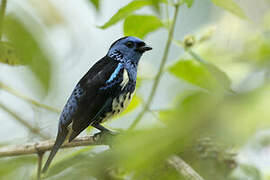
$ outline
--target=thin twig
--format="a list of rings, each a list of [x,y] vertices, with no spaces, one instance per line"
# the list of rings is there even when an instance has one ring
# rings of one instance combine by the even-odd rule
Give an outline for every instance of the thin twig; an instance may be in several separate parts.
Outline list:
[[[36,106],[53,112],[60,113],[60,110],[49,106],[38,102],[37,101],[32,99],[33,98],[28,97],[21,93],[8,86],[1,82],[0,83],[0,88],[24,100]]]
[[[185,162],[179,157],[175,155],[174,155],[167,159],[168,164],[172,166],[172,167],[176,169],[176,170],[181,176],[185,177],[186,180],[204,180],[198,173]]]
[[[6,9],[7,0],[2,0],[1,3],[0,18],[0,41],[2,39],[3,25],[4,17]]]
[[[41,180],[41,175],[42,161],[44,153],[45,152],[39,152],[38,155],[38,161],[37,176],[37,180]]]
[[[165,48],[161,63],[156,77],[155,76],[153,87],[152,87],[150,95],[142,112],[138,115],[129,128],[129,129],[133,129],[139,122],[143,116],[147,111],[149,108],[150,104],[151,104],[155,94],[160,81],[161,76],[163,72],[164,67],[167,60],[168,55],[169,51],[172,41],[173,34],[175,29],[175,26],[178,14],[179,7],[179,3],[175,5],[175,10],[172,24],[169,31],[168,37]]]
[[[42,141],[35,143],[31,143],[24,145],[18,145],[8,146],[0,148],[0,157],[18,156],[23,155],[36,154],[40,152],[44,152],[50,150],[51,150],[52,147],[55,141],[53,140],[45,140],[47,141]],[[80,137],[73,140],[72,142],[68,143],[67,142],[62,145],[61,148],[68,148],[81,146],[98,145],[106,145],[106,144],[103,138],[101,138],[98,136],[83,136],[85,137]]]
[[[14,118],[21,124],[27,128],[31,132],[34,134],[35,134],[44,139],[49,139],[49,136],[42,133],[41,132],[39,128],[37,127],[33,127],[30,123],[25,120],[21,118],[14,112],[4,105],[5,104],[0,103],[0,108],[7,112],[8,113]]]

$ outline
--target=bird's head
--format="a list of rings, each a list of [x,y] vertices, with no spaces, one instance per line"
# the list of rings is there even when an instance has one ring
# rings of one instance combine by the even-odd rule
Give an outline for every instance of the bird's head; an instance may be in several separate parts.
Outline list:
[[[109,50],[107,55],[112,58],[121,61],[130,61],[131,63],[138,64],[139,60],[144,52],[151,50],[151,49],[153,49],[140,39],[135,37],[129,36],[127,36],[119,39],[112,44]]]

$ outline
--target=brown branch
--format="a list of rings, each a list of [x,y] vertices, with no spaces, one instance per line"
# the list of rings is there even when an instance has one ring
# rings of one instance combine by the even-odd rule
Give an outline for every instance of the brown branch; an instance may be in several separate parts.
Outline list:
[[[31,143],[24,145],[16,145],[8,146],[0,148],[0,157],[5,157],[16,156],[33,154],[37,154],[38,156],[38,171],[37,176],[39,180],[40,176],[40,171],[42,163],[42,158],[44,153],[52,148],[55,141],[53,140],[46,140],[48,141],[43,141],[35,143]],[[171,166],[176,169],[177,172],[188,180],[204,180],[200,175],[195,172],[192,168],[179,157],[174,155],[167,159],[167,163]],[[63,144],[61,148],[69,148],[82,146],[97,145],[108,145],[107,141],[106,140],[107,136],[105,135],[99,136],[93,135],[95,136],[88,136],[80,137],[75,139],[71,142],[69,143],[67,142]]]
[[[8,146],[0,148],[0,157],[4,157],[15,156],[33,154],[38,154],[38,153],[47,151],[51,149],[55,141],[53,140],[48,140],[39,142],[34,143],[30,143],[25,145],[16,145]],[[60,148],[68,148],[81,146],[98,145],[106,145],[106,144],[103,137],[102,139],[102,136],[83,136],[85,137],[80,137],[73,140],[72,142],[68,143],[64,143],[62,147]]]
[[[7,107],[4,104],[0,103],[0,108],[7,112],[8,113],[17,121],[28,129],[31,133],[35,134],[44,139],[49,139],[49,136],[42,133],[41,132],[40,128],[32,126],[30,123],[23,119],[19,117],[16,113],[12,111]]]
[[[174,155],[167,159],[167,163],[171,166],[176,169],[176,170],[181,176],[185,177],[186,180],[204,180],[200,175],[185,162],[179,157],[175,155]]]

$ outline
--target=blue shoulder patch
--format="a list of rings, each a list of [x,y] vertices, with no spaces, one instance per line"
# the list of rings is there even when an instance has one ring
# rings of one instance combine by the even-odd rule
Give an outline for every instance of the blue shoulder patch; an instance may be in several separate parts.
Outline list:
[[[115,78],[123,67],[123,64],[119,63],[117,67],[110,77],[109,80],[106,81],[106,83],[108,83],[114,80]]]

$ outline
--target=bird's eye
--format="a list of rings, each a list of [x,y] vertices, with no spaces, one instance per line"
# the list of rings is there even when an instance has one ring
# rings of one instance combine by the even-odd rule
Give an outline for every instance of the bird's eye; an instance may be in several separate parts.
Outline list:
[[[130,41],[129,41],[125,44],[128,48],[132,48],[134,45],[134,43]]]

